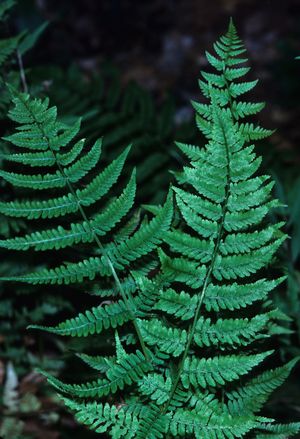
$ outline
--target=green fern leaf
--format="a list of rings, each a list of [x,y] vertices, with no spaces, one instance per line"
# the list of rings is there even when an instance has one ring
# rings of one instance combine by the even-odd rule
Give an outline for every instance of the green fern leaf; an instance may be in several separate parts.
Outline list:
[[[299,360],[299,356],[282,367],[271,370],[265,372],[253,379],[246,385],[228,394],[229,404],[228,402],[229,411],[233,414],[242,414],[248,412],[258,412],[262,407],[274,390],[283,384],[283,383],[289,375],[292,369]]]
[[[109,369],[110,365],[110,364],[113,359],[112,357],[95,356],[91,356],[86,354],[77,354],[78,357],[85,363],[90,367],[95,370],[102,372],[100,373],[104,373]]]
[[[66,406],[73,411],[78,422],[82,423],[86,425],[97,433],[104,433],[111,428],[116,439],[121,438],[130,439],[134,437],[139,425],[139,418],[133,414],[129,413],[121,407],[117,407],[116,405],[103,404],[95,402],[91,403],[79,403],[67,398],[62,398]]]
[[[181,380],[184,387],[187,388],[191,385],[195,387],[200,386],[204,388],[208,386],[214,387],[218,385],[223,385],[227,382],[231,382],[248,373],[251,369],[259,364],[268,356],[273,352],[268,350],[268,352],[251,355],[233,355],[209,358],[200,360],[194,357],[188,357],[185,362],[183,368],[183,372],[181,376]]]
[[[136,354],[129,354],[120,361],[117,362],[105,372],[106,377],[102,379],[98,379],[94,381],[83,384],[66,384],[46,373],[42,372],[48,380],[55,388],[61,392],[67,393],[71,395],[83,398],[92,397],[102,397],[109,394],[113,394],[127,386],[139,380],[144,374],[152,369],[152,364],[148,362],[140,351],[136,351]]]
[[[265,279],[261,279],[253,283],[243,284],[232,283],[232,284],[223,286],[211,284],[208,286],[204,302],[206,309],[209,311],[213,310],[217,312],[220,310],[225,309],[233,310],[247,307],[249,305],[257,301],[262,301],[267,295],[271,291],[285,279],[284,276],[276,281],[269,281]]]
[[[30,223],[30,232],[0,241],[0,247],[21,251],[29,250],[53,252],[56,267],[41,259],[41,269],[18,276],[9,274],[1,279],[47,285],[74,284],[79,287],[87,281],[94,281],[90,292],[96,297],[106,297],[104,302],[55,326],[31,326],[54,334],[77,337],[106,333],[105,342],[110,350],[102,355],[78,354],[79,358],[97,372],[95,378],[80,384],[69,384],[43,371],[48,381],[60,394],[70,395],[64,400],[79,421],[98,433],[108,433],[114,438],[154,439],[176,437],[207,439],[228,439],[252,437],[281,438],[296,434],[299,424],[281,425],[259,415],[271,392],[285,380],[298,359],[274,370],[263,371],[264,360],[275,353],[264,346],[264,341],[278,330],[277,321],[283,314],[274,308],[268,296],[285,278],[272,280],[272,272],[268,268],[286,235],[281,231],[283,224],[268,224],[268,214],[280,204],[272,198],[273,183],[268,176],[258,174],[261,161],[250,143],[271,133],[245,119],[261,110],[264,104],[244,101],[244,97],[258,81],[242,81],[250,69],[241,66],[246,60],[245,49],[231,20],[227,33],[214,44],[214,54],[207,54],[207,60],[216,72],[203,72],[199,86],[209,103],[194,103],[197,125],[208,141],[203,148],[187,144],[177,144],[189,161],[180,172],[173,172],[178,185],[169,192],[164,205],[148,207],[149,217],[132,211],[136,189],[134,172],[123,190],[112,196],[110,191],[119,181],[129,148],[103,169],[99,170],[101,142],[97,140],[88,151],[84,140],[78,140],[80,120],[69,127],[58,120],[56,107],[50,107],[48,99],[33,99],[26,94],[14,95],[10,118],[18,125],[17,131],[3,138],[13,149],[13,155],[6,154],[11,166],[0,171],[2,178],[14,186],[24,188],[24,198],[0,203],[0,213],[16,218],[57,220],[36,231]],[[100,113],[98,124],[106,129],[123,118],[112,111],[121,94],[117,80],[109,90],[108,114]],[[134,121],[127,121],[119,130],[110,134],[106,144],[111,145],[125,136],[134,140]],[[143,124],[149,115],[153,117],[151,102],[144,100],[138,122]],[[123,103],[123,111],[134,111],[134,102],[129,93]],[[61,250],[71,246],[83,250],[68,258],[69,252]],[[15,163],[22,166],[22,173],[12,171]],[[173,193],[176,205],[176,216],[174,221]],[[233,315],[236,310],[243,310],[240,316]],[[158,159],[154,156],[144,167]],[[131,352],[126,352],[124,339]]]
[[[167,401],[169,397],[169,393],[172,385],[172,381],[170,377],[165,380],[163,376],[158,374],[149,374],[142,379],[139,384],[141,393],[150,397],[154,401],[155,401],[157,405],[161,405]]]
[[[157,346],[157,348],[167,353],[172,353],[175,357],[180,355],[184,350],[187,340],[187,334],[185,330],[181,330],[174,328],[169,328],[163,325],[158,319],[153,319],[149,321],[140,321],[140,327],[142,334],[143,338],[148,345],[153,346]]]
[[[134,172],[127,186],[119,197],[111,201],[104,212],[96,215],[91,220],[89,224],[85,221],[71,224],[70,228],[66,229],[60,226],[55,229],[47,229],[40,232],[35,232],[21,237],[0,241],[0,246],[10,249],[19,250],[23,251],[33,247],[38,251],[56,249],[56,250],[82,242],[84,243],[93,241],[93,230],[98,236],[103,236],[117,224],[128,212],[132,208],[134,200],[136,187],[135,182],[135,174]],[[92,225],[92,231],[90,227]]]
[[[29,219],[48,218],[52,218],[66,215],[78,211],[78,198],[83,206],[89,206],[100,200],[111,188],[116,182],[123,168],[129,149],[127,149],[116,159],[109,165],[96,177],[92,181],[87,187],[81,190],[77,189],[75,195],[71,193],[58,197],[45,200],[1,202],[0,205],[0,213],[14,217],[21,217]]]
[[[34,325],[29,326],[33,329],[41,329],[48,332],[66,336],[66,335],[79,337],[82,336],[87,336],[91,334],[97,334],[102,333],[103,329],[114,328],[125,323],[131,319],[131,317],[128,311],[127,307],[123,301],[118,301],[118,302],[103,306],[93,307],[91,310],[84,313],[80,313],[78,316],[61,323],[55,327],[46,327]]]
[[[217,345],[216,346],[221,347],[224,345],[228,345],[234,347],[241,346],[245,346],[260,338],[264,338],[267,336],[261,332],[266,329],[266,326],[269,319],[268,315],[262,314],[263,315],[258,315],[249,320],[248,318],[242,319],[218,319],[216,323],[212,323],[210,318],[207,319],[200,317],[197,323],[195,331],[195,343],[201,347]]]
[[[298,422],[299,423],[279,424],[266,424],[263,428],[266,432],[262,433],[258,433],[256,437],[258,439],[282,439],[289,438],[299,433],[300,429],[300,423]]]
[[[167,345],[168,358],[162,371],[156,371],[143,380],[140,385],[145,395],[162,407],[161,413],[169,419],[168,429],[169,436],[180,437],[218,438],[252,437],[261,425],[270,422],[267,418],[257,417],[272,390],[282,383],[295,363],[294,361],[282,369],[257,374],[257,369],[262,367],[262,362],[274,352],[263,347],[264,340],[272,335],[273,315],[266,297],[284,278],[273,280],[264,278],[264,271],[272,261],[276,252],[287,236],[281,231],[282,223],[267,225],[267,214],[280,204],[271,197],[273,185],[268,176],[257,174],[261,161],[254,153],[254,147],[246,142],[264,137],[269,132],[243,119],[262,110],[263,104],[254,104],[237,100],[253,88],[257,81],[242,82],[241,78],[248,72],[247,68],[238,66],[247,60],[240,57],[245,50],[231,21],[227,34],[214,45],[216,55],[207,55],[208,61],[218,73],[202,73],[203,81],[198,82],[203,93],[209,100],[208,104],[192,103],[197,113],[196,122],[208,140],[204,148],[199,148],[193,145],[178,144],[190,163],[182,171],[174,173],[179,187],[174,189],[178,216],[176,226],[165,235],[166,246],[159,253],[165,285],[159,287],[161,292],[154,307],[155,316],[147,322],[141,321],[141,328],[146,328],[145,343],[163,351],[166,338],[173,339],[173,346]],[[174,410],[172,402],[178,389],[186,393],[186,400]],[[244,308],[243,313],[239,318],[231,318],[232,311]],[[186,339],[181,346],[182,335]]]
[[[256,426],[255,418],[243,417],[233,420],[227,415],[213,415],[209,416],[205,413],[199,413],[192,411],[183,410],[179,409],[171,418],[169,422],[169,428],[173,437],[183,437],[192,436],[198,439],[218,439],[239,438],[243,437],[252,429]]]
[[[183,320],[187,320],[193,318],[197,305],[197,300],[195,296],[191,296],[187,293],[183,291],[179,293],[172,289],[167,289],[161,293],[158,301],[155,306],[155,309],[166,312],[167,313]]]

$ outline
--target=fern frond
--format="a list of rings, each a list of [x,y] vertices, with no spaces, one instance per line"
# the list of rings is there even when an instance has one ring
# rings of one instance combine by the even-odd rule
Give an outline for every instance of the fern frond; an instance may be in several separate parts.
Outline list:
[[[69,193],[66,195],[45,200],[0,202],[0,213],[15,217],[21,217],[29,219],[48,218],[52,218],[66,215],[78,211],[78,199],[84,207],[89,206],[100,200],[111,188],[115,184],[121,173],[127,156],[130,150],[126,149],[123,153],[110,164],[83,189],[77,189],[75,194]]]
[[[292,369],[299,360],[299,357],[292,360],[284,366],[271,370],[266,371],[250,381],[250,382],[234,391],[227,394],[229,400],[228,402],[228,406],[230,413],[239,415],[248,412],[258,412],[263,406],[268,399],[271,393],[277,388],[283,384],[283,383],[289,375]]]
[[[258,433],[256,437],[258,439],[282,439],[289,438],[299,433],[300,429],[300,423],[298,422],[299,423],[279,424],[266,424],[260,427],[261,429],[266,431],[263,433]]]
[[[80,402],[80,403],[68,398],[62,398],[63,401],[68,408],[73,411],[78,422],[86,425],[97,433],[105,433],[107,430],[111,430],[115,438],[122,438],[129,439],[134,438],[139,425],[139,420],[137,416],[132,413],[128,412],[123,408],[115,405],[104,404],[96,402],[89,403]]]
[[[242,417],[234,420],[227,415],[212,415],[210,416],[205,413],[199,413],[197,412],[180,409],[171,417],[170,415],[169,425],[169,429],[173,437],[185,437],[192,436],[198,439],[218,439],[239,438],[244,437],[246,433],[247,433],[256,426],[256,422],[253,418]]]
[[[265,329],[270,316],[266,314],[256,316],[251,319],[246,318],[238,319],[219,319],[214,323],[212,323],[210,318],[207,319],[200,317],[197,323],[194,336],[196,344],[201,347],[208,346],[217,346],[222,348],[223,345],[227,345],[235,348],[239,346],[245,346],[260,338],[264,338],[268,335],[262,333]]]
[[[47,327],[35,325],[31,325],[30,328],[35,329],[39,329],[56,334],[67,336],[78,337],[101,333],[104,329],[113,328],[123,324],[132,318],[128,312],[127,305],[121,300],[118,302],[103,306],[93,307],[92,309],[78,315],[61,323],[55,327]]]
[[[200,360],[194,357],[188,357],[185,361],[182,372],[181,379],[182,383],[185,388],[189,388],[190,385],[196,387],[200,386],[204,388],[210,386],[214,387],[219,385],[223,385],[227,382],[231,382],[248,373],[253,368],[259,364],[268,356],[273,352],[269,351],[264,353],[249,355],[229,355],[204,359]]]
[[[161,295],[156,305],[155,304],[155,309],[166,312],[167,313],[183,320],[187,320],[193,318],[197,305],[197,300],[196,296],[191,296],[187,293],[183,291],[179,293],[172,289],[166,289],[168,290],[162,291]]]
[[[69,229],[63,228],[61,225],[54,229],[49,229],[4,241],[0,241],[0,245],[8,249],[19,250],[23,251],[33,247],[38,251],[42,251],[56,249],[56,250],[82,242],[84,243],[93,241],[94,238],[90,226],[91,225],[96,234],[100,236],[104,235],[110,230],[126,215],[133,205],[136,187],[135,180],[135,171],[128,184],[121,195],[117,198],[111,201],[104,212],[96,215],[92,218],[89,224],[85,221],[78,223],[72,223]]]
[[[169,397],[169,393],[172,385],[172,381],[169,376],[166,380],[162,375],[153,373],[147,375],[140,381],[139,385],[141,393],[150,397],[154,401],[155,401],[157,405],[161,405],[167,401]]]
[[[262,139],[271,135],[272,131],[257,126],[252,123],[245,122],[239,123],[245,118],[256,114],[264,108],[264,103],[255,103],[238,100],[256,86],[258,80],[252,81],[244,81],[244,76],[251,70],[247,67],[240,67],[240,65],[248,61],[246,57],[241,58],[240,55],[247,53],[243,43],[239,38],[235,27],[231,22],[225,35],[220,38],[214,45],[215,54],[206,52],[207,59],[209,63],[217,72],[215,73],[201,72],[203,80],[198,83],[205,97],[210,99],[210,88],[212,85],[215,89],[214,94],[216,101],[220,106],[229,111],[233,118],[236,122],[235,127],[246,141],[257,140]],[[197,125],[206,137],[211,138],[212,134],[212,113],[210,107],[193,102],[197,115]]]
[[[95,370],[102,372],[100,373],[104,373],[109,369],[110,365],[111,360],[114,358],[110,357],[96,356],[92,356],[85,354],[77,354],[78,357],[85,363],[90,367]]]
[[[162,415],[158,407],[150,403],[145,411],[136,435],[136,439],[160,439],[164,438],[166,430],[167,425],[167,421],[166,417]]]
[[[173,340],[173,346],[167,345],[168,362],[163,372],[150,374],[140,385],[145,395],[162,407],[161,413],[168,418],[169,436],[181,437],[220,438],[250,437],[269,419],[257,417],[272,390],[284,380],[295,363],[294,361],[276,371],[257,373],[264,360],[274,353],[263,347],[264,340],[272,335],[273,314],[260,304],[266,302],[267,296],[284,279],[272,280],[265,277],[265,271],[286,237],[281,230],[283,223],[267,225],[267,214],[280,204],[271,197],[273,183],[268,176],[258,174],[261,159],[254,153],[254,145],[247,142],[264,137],[269,132],[242,120],[262,109],[264,105],[244,102],[238,99],[257,85],[255,81],[239,82],[249,69],[238,66],[247,60],[241,55],[245,50],[231,21],[227,34],[215,46],[216,56],[207,54],[208,61],[218,73],[203,73],[200,88],[209,100],[208,104],[193,103],[197,113],[196,122],[208,140],[204,148],[182,143],[178,145],[190,163],[174,174],[179,186],[174,189],[179,222],[165,236],[166,248],[159,250],[162,272],[166,279],[154,308],[155,315],[152,320],[141,323],[141,328],[146,328],[145,339],[147,345],[164,350],[166,339]],[[179,388],[186,393],[185,403],[173,411],[172,401]],[[239,318],[231,318],[232,311],[245,308]]]
[[[18,124],[17,131],[5,137],[13,149],[9,168],[0,171],[2,179],[24,189],[24,199],[1,202],[0,212],[16,218],[57,220],[37,230],[31,225],[30,232],[0,241],[0,246],[12,250],[47,251],[54,255],[55,266],[41,259],[41,269],[19,276],[9,274],[1,279],[48,285],[84,284],[93,280],[92,295],[107,298],[103,303],[55,326],[30,326],[60,335],[80,337],[106,332],[110,355],[77,355],[97,373],[89,382],[70,384],[43,371],[48,381],[60,394],[68,394],[71,399],[63,398],[78,420],[99,433],[107,432],[114,438],[154,439],[176,437],[207,439],[230,439],[248,437],[282,437],[295,434],[299,428],[298,424],[276,425],[270,418],[258,416],[271,392],[283,382],[298,359],[272,371],[263,371],[264,360],[275,353],[264,346],[264,340],[278,330],[274,321],[283,317],[273,306],[268,296],[284,278],[273,280],[269,266],[286,236],[281,230],[283,223],[268,225],[268,214],[280,204],[272,198],[273,183],[268,176],[258,174],[261,162],[250,141],[262,138],[270,132],[245,119],[261,110],[264,104],[241,101],[241,97],[253,88],[257,81],[241,81],[249,69],[239,65],[246,61],[245,50],[231,20],[227,33],[214,45],[215,55],[207,54],[208,61],[217,72],[203,74],[199,85],[209,102],[204,104],[194,103],[197,125],[208,140],[204,148],[180,143],[179,147],[189,160],[180,172],[174,173],[178,185],[169,192],[164,205],[148,207],[149,217],[132,211],[136,189],[135,171],[121,192],[118,184],[129,148],[100,171],[101,140],[87,150],[85,140],[78,140],[81,120],[69,127],[58,120],[56,107],[50,107],[48,99],[32,99],[26,94],[14,95],[10,119]],[[134,124],[130,121],[109,137],[108,144],[132,133]],[[99,124],[105,128],[121,120],[113,112],[99,117]],[[111,110],[121,93],[117,83],[109,90]],[[144,102],[144,117],[153,111],[149,102]],[[75,251],[72,257],[64,249],[73,246],[85,252]],[[128,94],[123,107],[131,109],[132,103]],[[22,173],[13,171],[14,163],[22,165]],[[176,204],[177,214],[173,223],[173,194]],[[36,200],[34,188],[41,189]],[[111,343],[115,349],[115,355],[111,355]],[[109,192],[117,186],[116,195]],[[242,308],[241,316],[233,315]],[[131,352],[125,351],[125,341]]]
[[[172,353],[175,357],[180,355],[184,350],[187,340],[187,331],[174,328],[170,328],[163,325],[158,319],[153,319],[148,321],[140,321],[140,328],[144,339],[147,344],[151,346],[157,346],[157,348],[167,353]]]
[[[152,365],[143,355],[140,351],[137,351],[133,354],[128,354],[121,360],[111,365],[105,373],[105,378],[82,384],[67,384],[44,372],[42,372],[47,378],[50,384],[60,391],[80,398],[97,397],[102,397],[107,395],[116,393],[119,389],[123,390],[125,386],[128,386],[137,381],[147,372],[148,372],[152,369]]]
[[[48,99],[32,99],[27,93],[17,93],[11,88],[13,106],[9,113],[10,119],[19,125],[16,132],[3,138],[16,149],[21,148],[32,150],[32,152],[15,155],[13,160],[26,167],[31,158],[46,158],[46,166],[49,166],[49,152],[54,159],[53,171],[41,174],[33,173],[22,174],[9,171],[0,171],[1,176],[15,186],[31,189],[49,189],[53,191],[49,199],[5,202],[1,207],[6,214],[17,217],[23,216],[29,219],[62,217],[75,212],[83,221],[73,223],[67,228],[61,224],[22,236],[1,242],[2,246],[11,249],[24,251],[32,247],[36,250],[60,250],[66,247],[82,244],[93,244],[91,253],[100,255],[65,262],[53,268],[49,268],[16,277],[12,276],[3,277],[2,280],[25,282],[29,284],[59,284],[80,283],[87,279],[92,280],[103,276],[107,281],[112,277],[122,298],[117,304],[113,304],[107,314],[97,307],[66,322],[57,328],[48,328],[53,332],[81,336],[100,332],[103,328],[113,327],[132,319],[146,359],[148,355],[136,323],[135,311],[131,307],[133,303],[131,290],[123,291],[123,282],[118,276],[116,269],[125,271],[125,267],[139,259],[139,263],[143,266],[142,258],[154,250],[168,229],[172,219],[173,213],[171,195],[156,217],[141,225],[138,230],[132,229],[126,242],[121,238],[122,234],[115,233],[110,243],[101,244],[99,238],[115,227],[128,213],[132,209],[136,187],[134,174],[119,197],[111,199],[104,207],[104,211],[91,215],[84,211],[87,207],[97,203],[106,195],[118,179],[129,151],[129,147],[113,161],[100,173],[97,168],[92,179],[79,189],[74,186],[84,178],[88,180],[88,174],[98,166],[101,152],[101,141],[96,141],[90,150],[84,151],[84,140],[71,145],[80,128],[80,119],[69,128],[58,120],[56,107],[50,107]],[[57,187],[66,193],[60,196],[52,195]],[[144,268],[137,268],[140,273],[147,273],[150,269],[144,264]],[[139,294],[136,299],[142,304]],[[124,317],[124,308],[127,313]]]

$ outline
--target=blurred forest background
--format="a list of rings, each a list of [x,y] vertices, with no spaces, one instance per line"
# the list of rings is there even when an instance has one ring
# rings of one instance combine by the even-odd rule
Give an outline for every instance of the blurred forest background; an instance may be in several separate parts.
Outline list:
[[[69,121],[79,115],[83,116],[83,133],[90,139],[104,134],[105,152],[107,160],[116,155],[129,139],[135,138],[131,163],[138,166],[140,183],[139,200],[144,203],[161,202],[171,177],[166,171],[182,165],[174,144],[175,140],[201,144],[203,140],[195,127],[191,99],[199,100],[200,95],[197,83],[200,69],[206,68],[205,50],[210,50],[213,43],[226,29],[231,15],[247,47],[252,79],[259,78],[259,83],[252,93],[253,101],[266,101],[267,105],[260,117],[261,126],[276,130],[270,138],[258,143],[258,148],[263,157],[265,170],[272,174],[276,182],[275,193],[287,207],[277,214],[287,221],[287,228],[290,238],[280,253],[281,264],[288,278],[277,293],[276,302],[279,309],[287,315],[285,326],[275,344],[283,362],[300,353],[300,172],[300,60],[294,60],[300,53],[300,0],[154,0],[148,1],[120,0],[19,0],[9,22],[11,34],[34,29],[45,21],[50,22],[34,48],[24,58],[24,68],[30,72],[29,89],[49,95],[52,103],[58,105],[60,116]],[[0,406],[0,434],[5,438],[38,438],[49,439],[94,437],[98,436],[78,427],[45,385],[40,375],[34,371],[36,365],[62,372],[73,381],[78,381],[81,371],[79,363],[71,363],[78,346],[73,342],[56,340],[26,330],[29,316],[36,322],[53,319],[58,309],[61,317],[72,307],[80,310],[83,305],[74,297],[71,305],[65,298],[32,300],[30,292],[19,291],[16,301],[9,287],[1,286],[0,301],[0,387],[2,386]],[[280,407],[276,415],[282,421],[300,419],[300,384],[298,367],[288,381],[276,394],[269,406],[271,414]],[[62,352],[64,361],[55,360]],[[1,234],[8,233],[3,224]],[[0,128],[3,133],[1,118]]]

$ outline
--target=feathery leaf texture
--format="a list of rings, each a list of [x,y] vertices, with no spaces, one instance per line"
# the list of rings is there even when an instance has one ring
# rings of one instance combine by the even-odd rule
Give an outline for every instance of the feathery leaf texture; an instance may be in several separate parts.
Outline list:
[[[37,154],[38,159],[52,155],[57,170],[51,173],[35,174],[22,174],[1,170],[0,175],[13,185],[40,190],[61,187],[67,192],[63,195],[46,199],[2,202],[0,209],[3,214],[18,217],[23,216],[29,219],[63,217],[72,213],[82,213],[83,209],[95,204],[105,196],[120,176],[129,148],[102,171],[97,173],[82,189],[74,189],[74,185],[84,178],[98,163],[101,151],[101,142],[96,141],[86,154],[73,156],[72,164],[67,165],[66,156],[69,152],[66,148],[79,131],[80,123],[66,129],[57,120],[56,107],[49,107],[49,100],[31,99],[25,94],[20,94],[13,98],[14,106],[9,115],[11,119],[19,124],[18,132],[4,138],[15,147],[26,147],[38,152],[30,153]],[[73,222],[67,227],[59,226],[42,230],[1,242],[1,246],[10,249],[23,251],[33,247],[36,251],[47,250],[57,250],[82,243],[92,242],[111,231],[127,214],[132,209],[135,193],[135,173],[133,173],[129,182],[119,197],[110,200],[104,211],[93,215],[88,219],[84,213],[83,221]],[[160,241],[172,218],[172,201],[170,195],[165,206],[158,215],[147,224],[143,224],[126,242],[116,242],[108,250],[116,266],[123,267],[151,252]],[[50,269],[46,269],[19,277],[23,282],[34,283],[60,283],[81,282],[84,278],[93,279],[97,273],[104,275],[111,275],[106,255],[99,257],[93,257],[74,263],[67,263]],[[14,154],[14,161],[25,166],[28,162],[28,157],[24,158],[23,154]]]
[[[255,86],[256,82],[236,83],[248,70],[237,66],[247,60],[239,57],[244,50],[231,21],[227,34],[214,46],[218,56],[208,55],[208,61],[218,70],[217,74],[203,74],[205,81],[200,82],[201,90],[210,101],[207,105],[196,104],[197,124],[207,138],[207,145],[202,149],[192,145],[177,144],[190,161],[190,165],[175,174],[178,184],[174,189],[177,208],[181,218],[180,224],[165,234],[166,247],[159,250],[162,274],[165,280],[153,309],[155,315],[147,321],[142,320],[140,326],[146,345],[168,356],[164,364],[165,370],[156,370],[140,381],[140,392],[161,408],[160,416],[166,417],[168,437],[233,438],[258,433],[268,421],[257,415],[272,392],[286,378],[297,359],[277,370],[257,374],[257,370],[273,352],[265,350],[263,340],[270,336],[274,315],[271,305],[268,311],[255,314],[259,305],[265,302],[268,295],[284,278],[273,280],[266,277],[266,270],[286,236],[281,230],[283,223],[268,225],[267,216],[271,209],[278,206],[278,202],[270,197],[273,185],[268,176],[258,174],[261,160],[255,154],[253,145],[247,142],[261,138],[270,132],[247,122],[241,124],[239,120],[257,113],[263,108],[263,104],[251,104],[236,100]],[[229,314],[237,309],[246,309],[248,317],[238,318]],[[174,405],[178,391],[182,395],[178,404]],[[289,430],[293,435],[300,426],[296,425]]]
[[[243,120],[263,109],[264,105],[239,101],[240,96],[252,89],[257,81],[239,82],[249,69],[239,66],[247,60],[239,56],[245,52],[231,20],[227,34],[215,44],[216,56],[207,54],[209,63],[217,70],[216,74],[204,73],[200,86],[210,104],[195,104],[198,126],[207,138],[207,144],[203,149],[193,145],[177,144],[191,164],[175,174],[178,184],[173,190],[180,219],[179,224],[164,233],[164,248],[159,248],[160,272],[150,280],[135,274],[135,281],[143,296],[153,297],[151,304],[142,314],[137,311],[142,302],[135,302],[140,332],[145,344],[151,353],[152,368],[137,379],[137,386],[121,404],[120,413],[136,414],[137,427],[133,434],[135,438],[192,437],[204,439],[228,439],[241,438],[251,434],[257,437],[287,437],[298,433],[300,425],[296,423],[283,426],[258,414],[274,389],[281,385],[298,359],[293,360],[285,366],[261,373],[262,363],[274,353],[264,348],[264,340],[271,335],[275,315],[267,295],[285,278],[270,279],[265,269],[274,259],[277,250],[286,237],[281,230],[283,224],[267,224],[267,215],[271,209],[278,206],[278,202],[270,197],[273,185],[268,176],[258,174],[261,159],[257,157],[250,141],[262,138],[270,132]],[[103,403],[80,403],[74,396],[80,397],[81,387],[71,387],[49,378],[56,388],[73,396],[72,402],[68,402],[80,420],[98,431],[110,430],[111,424],[103,427]],[[111,366],[112,361],[87,358],[87,363],[105,375]],[[236,310],[243,310],[243,315],[238,317],[232,313]],[[157,219],[162,210],[152,207]],[[113,428],[118,432],[120,422],[117,418]],[[93,388],[90,394],[84,393],[85,398],[95,395]],[[95,412],[99,409],[99,425]],[[107,423],[111,421],[108,408]],[[257,313],[261,304],[267,304]],[[130,416],[128,426],[133,422]]]
[[[269,267],[285,237],[281,224],[268,224],[268,213],[280,204],[271,197],[273,184],[269,176],[259,174],[261,159],[255,155],[253,142],[271,133],[245,119],[261,110],[263,105],[238,100],[256,85],[256,81],[241,82],[249,69],[241,65],[246,61],[244,47],[231,20],[227,33],[214,45],[215,55],[207,53],[207,59],[217,73],[203,73],[200,87],[208,104],[194,103],[197,125],[208,141],[203,148],[192,145],[177,144],[190,163],[176,174],[176,186],[170,192],[164,205],[148,209],[154,216],[150,219],[128,221],[135,196],[134,172],[120,195],[112,199],[109,192],[120,176],[128,151],[124,152],[99,173],[100,143],[96,141],[86,154],[84,141],[77,139],[81,123],[68,127],[58,121],[55,107],[49,107],[48,100],[33,99],[24,94],[15,96],[10,118],[19,125],[17,132],[4,138],[16,148],[8,162],[11,167],[16,163],[29,168],[28,174],[1,169],[1,176],[9,183],[28,191],[38,189],[38,197],[0,202],[0,213],[17,218],[52,220],[54,225],[0,242],[1,247],[15,251],[52,251],[62,255],[65,248],[83,245],[91,249],[87,258],[66,261],[54,267],[45,267],[32,273],[5,279],[33,284],[81,284],[89,280],[97,282],[93,293],[108,300],[54,327],[36,327],[56,334],[79,337],[115,331],[115,356],[77,354],[95,373],[96,377],[87,383],[69,384],[43,371],[51,385],[55,387],[78,420],[99,434],[107,432],[114,438],[150,439],[188,437],[203,439],[230,439],[247,437],[278,438],[294,436],[300,429],[300,423],[281,425],[259,414],[271,393],[286,379],[298,358],[279,368],[263,372],[264,363],[274,354],[263,345],[279,315],[268,296],[285,278],[272,279]],[[171,228],[173,209],[173,194],[176,202],[177,218]],[[29,150],[19,154],[18,148]],[[97,211],[99,200],[103,209]],[[235,310],[243,311],[239,317]]]
[[[90,257],[83,257],[87,250],[78,253],[77,260],[67,261],[54,267],[44,268],[18,276],[3,277],[2,280],[25,282],[31,284],[60,284],[81,283],[87,280],[105,280],[110,288],[112,278],[122,299],[105,307],[100,306],[74,317],[55,328],[42,328],[63,335],[84,336],[105,330],[132,320],[139,337],[139,331],[136,325],[135,304],[131,297],[132,291],[122,289],[123,281],[115,270],[124,272],[123,276],[128,276],[129,266],[135,262],[137,271],[147,272],[145,256],[149,258],[168,230],[173,216],[172,197],[170,193],[165,204],[153,218],[136,225],[128,234],[126,241],[118,224],[128,220],[128,213],[132,211],[136,190],[135,171],[120,195],[114,198],[109,192],[119,178],[130,148],[128,148],[105,168],[99,172],[99,161],[101,153],[101,140],[95,142],[89,150],[85,145],[84,140],[74,141],[80,130],[80,119],[70,127],[65,125],[58,120],[56,107],[50,107],[48,99],[35,99],[24,93],[18,93],[11,88],[13,106],[9,113],[9,118],[18,125],[16,132],[6,136],[4,140],[10,143],[13,150],[13,162],[29,170],[28,174],[1,169],[0,174],[7,182],[28,191],[29,199],[3,202],[1,206],[3,214],[15,217],[24,216],[27,220],[36,219],[56,219],[52,226],[17,237],[1,241],[0,246],[11,250],[26,251],[31,248],[37,251],[54,251],[63,258],[62,250],[67,247],[90,245]],[[39,167],[31,166],[30,159],[39,160]],[[139,293],[134,300],[140,304],[142,299]],[[34,199],[37,190],[45,195]],[[104,207],[99,211],[98,203],[104,200]],[[18,154],[20,148],[31,151]],[[140,339],[144,353],[147,356],[142,340]],[[51,167],[50,171],[40,171]],[[100,237],[106,240],[103,244]]]
[[[252,123],[244,122],[245,118],[256,114],[264,108],[264,103],[251,103],[240,99],[247,93],[255,87],[258,81],[243,81],[244,76],[249,72],[249,67],[239,67],[248,60],[245,56],[246,50],[241,40],[238,36],[235,27],[231,21],[227,33],[218,40],[214,45],[215,54],[206,51],[207,61],[216,71],[216,73],[201,72],[203,79],[199,81],[200,88],[205,97],[209,98],[210,94],[210,88],[214,87],[214,95],[217,102],[224,110],[231,114],[236,128],[246,141],[258,140],[268,136],[273,132]],[[192,102],[196,112],[196,121],[198,127],[206,137],[211,138],[212,134],[213,118],[211,106],[209,105]],[[242,59],[239,55],[243,55]]]

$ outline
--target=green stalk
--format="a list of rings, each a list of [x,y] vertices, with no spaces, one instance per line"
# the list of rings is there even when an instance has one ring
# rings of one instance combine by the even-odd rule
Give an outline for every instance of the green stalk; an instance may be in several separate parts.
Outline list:
[[[220,121],[225,141],[226,152],[227,162],[227,181],[225,191],[225,198],[223,203],[221,220],[219,227],[218,234],[212,258],[211,263],[207,272],[201,292],[199,297],[197,306],[194,318],[192,324],[189,329],[188,340],[181,360],[177,374],[172,386],[169,399],[163,409],[162,414],[166,414],[166,413],[175,393],[183,370],[184,364],[189,352],[191,344],[193,340],[197,323],[200,315],[200,312],[203,302],[207,288],[211,280],[211,275],[219,249],[221,239],[223,232],[224,225],[225,215],[227,211],[227,206],[229,195],[230,170],[229,161],[229,148],[226,139],[225,132],[221,119]]]

